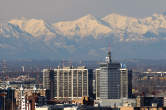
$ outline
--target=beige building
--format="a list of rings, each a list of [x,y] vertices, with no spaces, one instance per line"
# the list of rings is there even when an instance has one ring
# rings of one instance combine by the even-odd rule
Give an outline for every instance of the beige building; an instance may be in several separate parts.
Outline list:
[[[75,99],[82,98],[84,96],[88,96],[88,69],[87,69],[83,66],[84,67],[79,67],[75,68],[71,67],[65,67],[61,68],[59,67],[55,69],[52,70],[46,69],[43,70],[43,87],[44,87],[49,90],[50,90],[51,98],[64,99],[68,100],[69,99]]]

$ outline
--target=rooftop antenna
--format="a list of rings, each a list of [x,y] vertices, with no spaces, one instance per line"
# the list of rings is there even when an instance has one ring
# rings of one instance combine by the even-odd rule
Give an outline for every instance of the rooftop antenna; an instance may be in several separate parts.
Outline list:
[[[82,66],[82,60],[80,60],[80,66]]]
[[[62,61],[62,68],[64,68],[64,58]]]
[[[106,58],[106,62],[109,63],[113,62],[112,61],[111,54],[111,46],[109,44],[108,49],[108,54]]]
[[[72,59],[70,59],[69,64],[70,67],[72,67]]]
[[[108,47],[109,51],[108,49],[110,60],[111,61],[112,61],[111,50],[111,44],[109,44],[109,49]]]

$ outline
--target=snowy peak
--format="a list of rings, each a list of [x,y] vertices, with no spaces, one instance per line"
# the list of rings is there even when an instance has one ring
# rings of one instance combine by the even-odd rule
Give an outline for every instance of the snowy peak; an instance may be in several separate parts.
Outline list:
[[[151,17],[149,17],[142,19],[142,23],[143,23],[148,26],[149,30],[155,30],[159,28],[166,28],[166,16],[161,14],[153,14],[153,16]]]
[[[9,21],[9,23],[19,26],[20,28],[26,32],[27,32],[35,37],[39,37],[45,35],[51,36],[55,34],[53,33],[52,33],[48,27],[50,26],[42,20],[40,19],[29,19],[23,18],[21,19],[14,19]]]
[[[155,14],[150,17],[147,17],[142,19],[131,17],[123,16],[116,14],[111,14],[101,19],[103,20],[103,21],[109,24],[109,26],[113,31],[113,32],[117,34],[118,32],[121,36],[121,38],[125,38],[123,37],[127,34],[128,37],[127,40],[133,39],[134,38],[136,40],[144,40],[148,38],[144,38],[144,35],[150,32],[151,33],[156,34],[156,37],[159,33],[159,30],[162,28],[166,29],[166,16],[162,14]],[[151,39],[152,36],[151,35],[147,35],[149,36],[147,37]]]
[[[120,31],[124,31],[138,33],[144,33],[144,30],[143,32],[141,31],[142,29],[139,23],[139,20],[133,17],[122,16],[117,14],[111,14],[107,16],[102,19],[104,21],[108,23],[110,27],[111,28],[115,31],[113,32]]]
[[[87,14],[87,15],[80,18],[75,21],[91,21],[89,20],[93,21],[91,20],[96,20],[96,17],[90,14]]]
[[[123,54],[123,56],[136,56],[140,57],[140,53],[144,53],[147,57],[151,56],[155,59],[159,52],[162,55],[158,56],[165,58],[166,51],[164,51],[166,44],[166,16],[162,14],[155,14],[149,17],[143,18],[137,18],[119,15],[114,13],[102,18],[97,18],[89,14],[78,19],[71,21],[65,21],[49,24],[45,21],[41,19],[28,19],[24,18],[20,19],[15,19],[11,20],[7,23],[0,26],[0,46],[1,56],[5,57],[18,58],[40,58],[58,58],[65,59],[76,58],[80,60],[80,58],[91,59],[95,58],[98,59],[100,55],[103,58],[108,46],[107,44],[110,42],[114,50],[118,50],[116,55]],[[157,50],[155,52],[151,50]]]
[[[89,14],[89,15],[83,17],[74,21],[68,21],[55,23],[53,26],[55,27],[55,30],[57,30],[59,34],[66,36],[79,36],[83,37],[90,36],[94,36],[96,38],[98,36],[107,34],[111,32],[111,29],[108,27],[99,22],[95,17]]]
[[[9,23],[8,24],[4,24],[2,25],[1,23],[0,28],[0,35],[2,35],[4,37],[8,38],[12,37],[19,38],[21,36],[29,36],[31,35],[25,32],[21,29],[20,28],[19,26]]]
[[[100,38],[107,36],[107,37],[113,35],[121,41],[125,41],[148,40],[161,38],[161,40],[166,29],[166,16],[163,14],[155,14],[149,17],[143,18],[137,18],[119,15],[119,14],[112,13],[112,14],[106,16],[102,18],[97,18],[94,16],[90,14],[87,15],[72,21],[64,21],[51,24],[46,23],[44,20],[40,19],[28,19],[24,18],[18,19],[14,19],[9,21],[9,24],[11,24],[18,28],[18,30],[24,32],[28,33],[34,37],[39,38],[41,38],[41,36],[47,37],[43,39],[49,39],[53,38],[59,34],[61,36],[71,38],[77,37],[80,38],[85,38],[91,36],[97,39]],[[162,37],[158,36],[162,31]],[[2,29],[1,27],[0,32]]]
[[[112,28],[116,28],[125,29],[127,25],[130,25],[132,23],[137,22],[137,19],[135,18],[123,16],[116,14],[111,14],[107,16],[102,19],[103,20],[108,23],[109,23],[109,24]]]

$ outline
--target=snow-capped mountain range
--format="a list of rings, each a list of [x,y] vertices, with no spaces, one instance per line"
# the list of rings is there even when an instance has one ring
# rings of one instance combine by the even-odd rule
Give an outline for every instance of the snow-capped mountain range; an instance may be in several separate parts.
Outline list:
[[[158,51],[165,46],[166,40],[166,15],[162,14],[155,14],[149,17],[143,18],[137,18],[125,16],[118,15],[113,13],[102,18],[98,18],[94,16],[89,14],[78,19],[71,21],[63,21],[50,24],[45,21],[41,19],[29,19],[25,18],[17,19],[13,19],[9,20],[7,24],[0,24],[0,45],[1,57],[20,58],[54,58],[55,56],[58,58],[66,58],[73,57],[73,54],[77,58],[81,57],[85,57],[85,59],[90,58],[98,58],[99,56],[103,57],[103,56],[107,50],[109,44],[115,52],[115,56],[119,54],[124,53],[124,57],[127,56],[133,56],[138,57],[138,53],[141,51],[148,53],[144,57],[151,55],[151,51],[147,52],[148,51],[147,50],[156,48],[159,49]],[[160,51],[160,56],[164,58],[164,55],[166,52]],[[124,52],[127,48],[126,55]],[[120,52],[116,52],[117,48]],[[152,58],[156,56],[152,55]]]

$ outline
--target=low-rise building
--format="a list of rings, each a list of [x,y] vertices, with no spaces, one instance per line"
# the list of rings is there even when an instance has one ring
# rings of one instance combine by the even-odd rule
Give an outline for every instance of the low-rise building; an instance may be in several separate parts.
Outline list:
[[[94,103],[99,105],[99,107],[111,107],[115,108],[115,107],[119,108],[123,106],[127,106],[136,107],[136,99],[129,99],[126,98],[122,99],[105,99],[95,100],[95,102]]]

